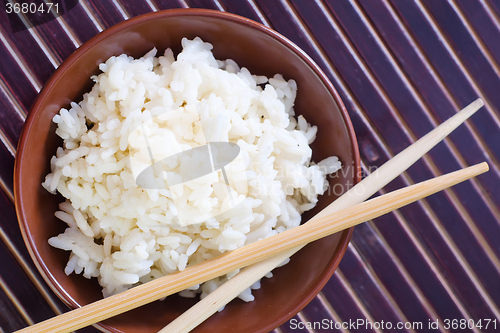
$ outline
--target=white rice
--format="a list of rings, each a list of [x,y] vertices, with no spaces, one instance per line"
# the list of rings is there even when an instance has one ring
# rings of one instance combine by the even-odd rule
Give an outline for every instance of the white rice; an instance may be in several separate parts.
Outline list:
[[[156,57],[156,48],[137,60],[125,55],[111,58],[99,66],[102,74],[92,77],[96,84],[80,103],[72,103],[69,110],[63,109],[52,119],[58,125],[56,132],[65,143],[51,160],[51,171],[42,185],[53,194],[57,191],[66,198],[55,215],[69,226],[64,233],[49,239],[49,245],[71,252],[65,273],[83,274],[86,278],[97,277],[105,297],[195,264],[299,225],[303,211],[311,209],[327,188],[326,175],[340,169],[340,161],[334,156],[312,165],[310,143],[315,139],[317,128],[309,124],[302,116],[294,117],[293,107],[296,94],[296,83],[277,74],[273,78],[251,75],[247,68],[240,68],[233,60],[219,61],[213,57],[211,45],[196,37],[195,40],[182,39],[183,50],[175,60],[171,50],[167,49],[163,56]],[[163,189],[145,189],[137,185],[136,177],[148,164],[149,155],[145,151],[145,139],[150,146],[155,161],[215,141],[236,143],[240,149],[239,156],[226,167],[230,187],[226,189],[221,170],[190,181]],[[184,297],[205,296],[234,275],[237,271],[180,292]],[[253,300],[251,289],[261,288],[257,282],[239,296],[245,301]],[[177,176],[181,166],[172,165],[172,171],[163,176],[169,181]]]

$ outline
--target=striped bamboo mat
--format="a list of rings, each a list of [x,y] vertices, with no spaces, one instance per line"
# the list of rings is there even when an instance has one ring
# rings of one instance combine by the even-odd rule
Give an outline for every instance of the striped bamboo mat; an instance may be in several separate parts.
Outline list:
[[[386,187],[388,191],[486,160],[492,171],[475,179],[356,228],[351,242],[339,268],[320,294],[288,323],[278,328],[274,332],[388,332],[394,330],[412,332],[460,331],[491,332],[500,330],[500,17],[500,0],[133,0],[81,0],[77,6],[58,19],[31,29],[13,33],[6,14],[8,6],[0,7],[0,331],[10,332],[67,310],[42,280],[30,258],[19,231],[13,203],[13,170],[16,147],[22,126],[31,105],[44,83],[65,58],[84,42],[107,27],[134,16],[163,9],[188,7],[207,8],[235,13],[257,21],[280,32],[306,51],[326,73],[340,94],[350,114],[357,136],[365,174],[380,165],[477,97],[483,98],[486,104],[479,113],[400,177]],[[353,325],[370,320],[374,325]],[[428,325],[440,321],[438,330]],[[93,327],[81,332],[98,332]],[[4,0],[4,4],[16,2]]]

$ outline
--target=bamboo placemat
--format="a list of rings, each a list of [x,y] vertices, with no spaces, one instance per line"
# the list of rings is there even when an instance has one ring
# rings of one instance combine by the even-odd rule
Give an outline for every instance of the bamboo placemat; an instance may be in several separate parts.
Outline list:
[[[482,327],[473,331],[494,331],[493,322],[485,329],[486,319],[495,320],[500,330],[500,101],[500,2],[495,0],[425,0],[421,1],[385,0],[184,0],[82,0],[76,7],[58,19],[28,30],[13,32],[6,14],[7,6],[0,8],[0,330],[8,333],[67,310],[45,284],[33,264],[20,235],[13,203],[12,180],[15,150],[23,122],[38,92],[57,66],[81,44],[103,29],[133,16],[160,9],[187,7],[209,8],[231,12],[260,22],[280,32],[305,50],[330,78],[347,107],[356,132],[365,173],[380,165],[477,97],[486,101],[484,109],[400,177],[385,187],[388,191],[486,160],[492,169],[487,174],[356,228],[350,245],[337,271],[320,294],[290,322],[277,328],[276,332],[311,332],[328,330],[300,328],[324,320],[347,324],[337,332],[390,332],[382,327],[357,330],[348,323],[361,319],[379,323],[423,323],[423,330],[409,328],[405,331],[426,331],[429,322],[449,320],[482,320]],[[93,327],[83,332],[98,332]]]

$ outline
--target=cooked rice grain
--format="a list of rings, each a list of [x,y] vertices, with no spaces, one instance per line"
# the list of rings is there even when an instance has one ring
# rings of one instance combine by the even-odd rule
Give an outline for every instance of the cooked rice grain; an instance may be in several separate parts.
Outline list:
[[[92,77],[96,84],[80,103],[71,103],[71,109],[63,109],[52,119],[57,125],[56,132],[64,142],[51,161],[51,171],[42,185],[51,193],[59,192],[66,198],[55,215],[69,226],[64,233],[49,239],[49,245],[71,252],[65,273],[83,274],[87,278],[98,277],[105,297],[208,259],[299,225],[302,213],[314,207],[318,198],[327,188],[326,175],[340,169],[340,161],[334,156],[315,165],[310,162],[312,152],[309,146],[316,136],[317,128],[308,124],[303,116],[294,117],[293,107],[297,86],[293,80],[286,81],[279,73],[272,78],[254,75],[231,60],[219,61],[213,57],[211,45],[196,37],[195,40],[182,39],[183,51],[175,58],[170,48],[157,58],[155,48],[138,60],[124,55],[114,56],[99,66],[102,73]],[[150,165],[150,161],[145,146],[147,140],[156,160],[215,141],[236,143],[240,149],[238,157],[226,166],[230,188],[226,187],[221,170],[181,184],[161,189],[144,189],[136,184],[137,173]],[[236,271],[180,293],[181,297],[194,297],[198,292],[203,297],[234,275]],[[190,166],[169,162],[170,171],[161,175],[167,184],[179,176],[179,170]],[[247,302],[253,300],[251,289],[261,288],[257,282],[239,297]],[[234,198],[238,209],[231,209]],[[181,224],[183,216],[191,222]]]

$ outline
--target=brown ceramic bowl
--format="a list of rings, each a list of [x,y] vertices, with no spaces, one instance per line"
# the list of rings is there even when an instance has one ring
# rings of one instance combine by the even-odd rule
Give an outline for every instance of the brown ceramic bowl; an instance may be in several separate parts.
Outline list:
[[[96,279],[88,280],[79,275],[66,276],[63,272],[69,253],[49,246],[47,240],[65,230],[65,224],[53,216],[62,197],[51,195],[40,185],[49,171],[50,159],[62,142],[55,134],[55,127],[51,120],[61,107],[68,107],[70,101],[80,101],[84,93],[90,90],[93,83],[89,77],[98,73],[98,64],[112,56],[125,53],[138,58],[155,46],[161,52],[170,46],[177,55],[182,37],[193,38],[198,35],[205,41],[213,44],[216,59],[233,59],[241,66],[247,67],[251,73],[270,76],[280,72],[286,79],[293,78],[298,82],[298,92],[295,109],[298,114],[303,114],[309,122],[319,127],[317,138],[313,145],[313,158],[317,161],[332,155],[338,155],[346,171],[335,178],[330,178],[331,191],[321,197],[318,206],[311,212],[304,214],[304,222],[335,199],[341,191],[358,181],[359,157],[355,136],[346,109],[334,88],[325,75],[302,50],[276,32],[248,19],[217,11],[188,9],[162,11],[136,17],[111,27],[85,43],[60,66],[46,84],[32,107],[23,130],[17,153],[15,169],[15,203],[24,239],[32,257],[40,272],[53,291],[71,308],[79,307],[102,298],[101,289]],[[267,332],[284,323],[311,301],[329,279],[342,258],[352,233],[351,229],[311,243],[293,257],[290,263],[274,271],[274,278],[263,280],[262,288],[254,292],[256,301],[248,303],[236,300],[197,328],[196,332]],[[194,304],[197,300],[181,298],[175,295],[97,324],[100,330],[115,332],[156,332]]]

